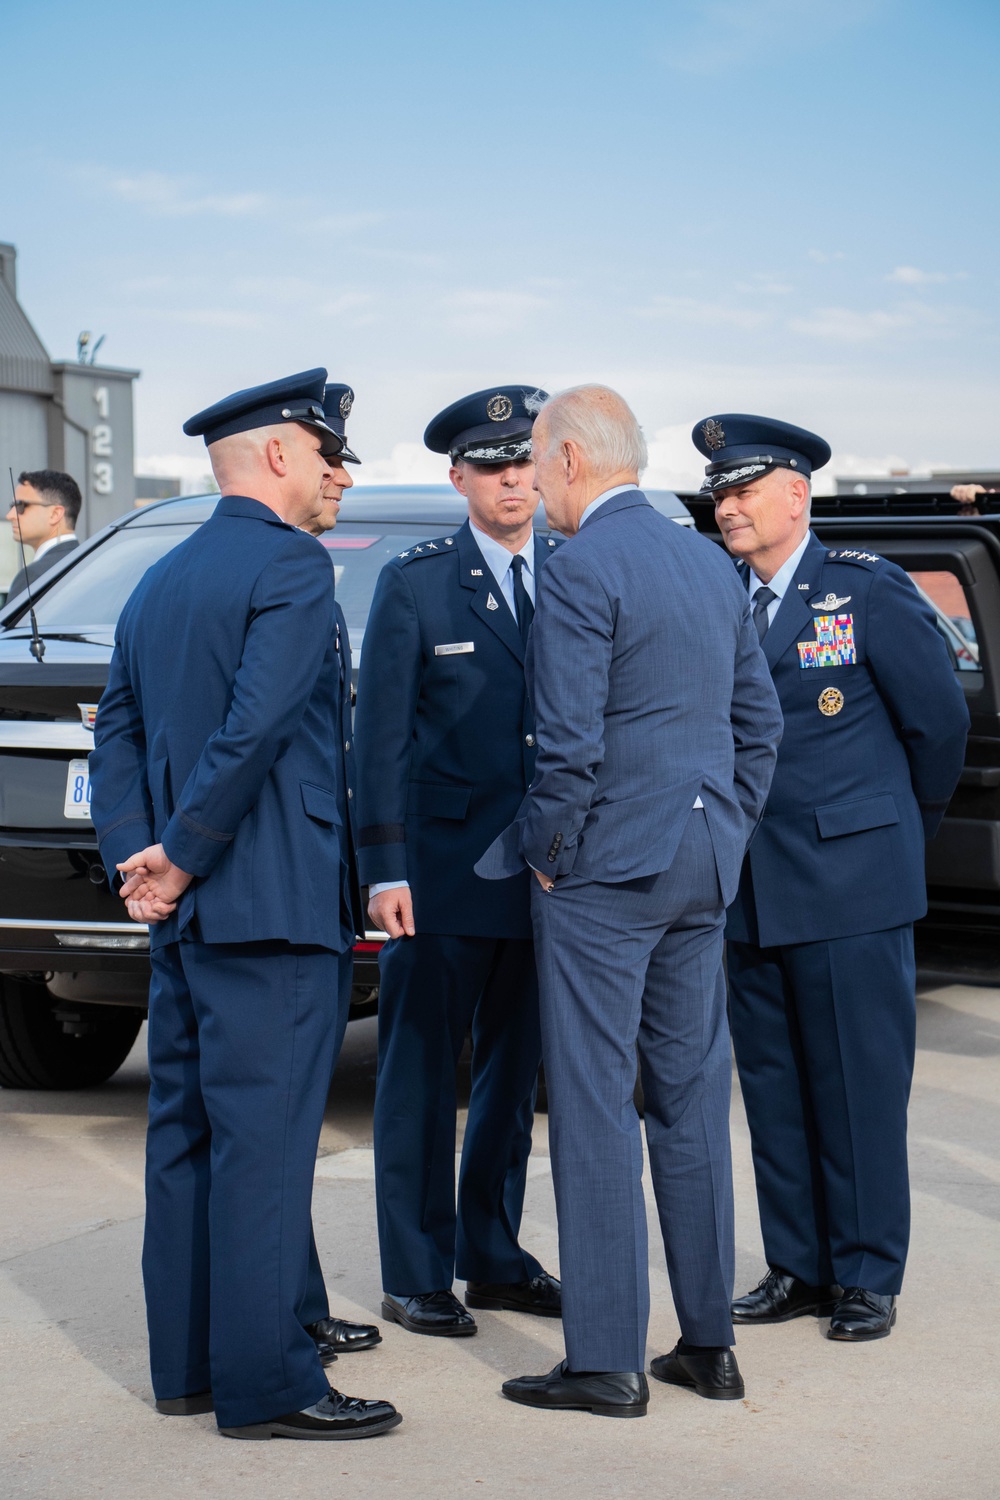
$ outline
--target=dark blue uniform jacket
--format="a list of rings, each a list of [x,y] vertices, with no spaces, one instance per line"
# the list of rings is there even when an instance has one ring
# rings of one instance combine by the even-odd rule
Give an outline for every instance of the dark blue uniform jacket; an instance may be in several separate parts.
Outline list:
[[[251,498],[222,497],[212,518],[146,573],[121,614],[108,683],[98,710],[92,756],[93,818],[110,878],[117,864],[153,842],[162,842],[170,860],[196,877],[173,917],[152,927],[153,945],[174,941],[195,914],[201,940],[209,944],[280,940],[344,951],[352,944],[361,915],[352,878],[347,767],[350,726],[348,641],[334,597],[329,556],[318,542]]]
[[[495,883],[475,876],[472,865],[516,813],[532,777],[535,759],[533,721],[525,687],[523,646],[515,619],[466,522],[457,533],[421,544],[388,563],[380,574],[366,631],[359,680],[356,725],[359,761],[359,860],[362,883],[410,881],[417,931],[451,935],[521,938],[531,937],[528,872]],[[535,534],[535,578],[557,544],[556,539]]]
[[[940,823],[962,768],[970,714],[932,611],[900,567],[860,548],[828,549],[813,535],[762,644],[784,715],[784,732],[765,812],[751,845],[727,928],[728,938],[768,946],[841,938],[907,924],[925,914],[924,845]]]

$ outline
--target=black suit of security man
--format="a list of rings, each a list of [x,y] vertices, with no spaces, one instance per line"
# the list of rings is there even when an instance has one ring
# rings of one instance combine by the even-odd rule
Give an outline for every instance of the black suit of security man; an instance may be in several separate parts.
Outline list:
[[[386,1316],[417,1332],[474,1333],[475,1322],[450,1293],[455,1274],[469,1282],[468,1306],[507,1306],[557,1316],[558,1289],[518,1241],[541,1046],[527,871],[499,884],[475,876],[472,865],[517,811],[533,773],[535,735],[523,677],[527,618],[520,625],[468,522],[457,532],[412,547],[384,567],[377,586],[363,644],[356,722],[359,763],[359,860],[362,883],[383,888],[410,883],[416,935],[389,939],[380,958],[379,1065],[374,1128],[379,1233]],[[428,426],[427,445],[470,463],[526,464],[531,425],[521,388],[505,387],[459,401]],[[473,1042],[471,1095],[455,1206],[456,1065],[470,1027]],[[535,578],[558,542],[535,534],[530,554]],[[530,471],[518,483],[530,497]]]
[[[740,564],[784,718],[784,731],[765,812],[749,849],[726,930],[733,1041],[751,1135],[762,1233],[770,1273],[758,1289],[733,1304],[734,1322],[776,1322],[805,1313],[832,1313],[830,1337],[849,1341],[886,1336],[893,1325],[910,1233],[905,1119],[916,1045],[913,922],[925,913],[924,849],[940,823],[961,771],[969,715],[931,608],[898,566],[859,546],[825,547],[800,515],[801,539],[778,568],[765,565],[765,594],[746,537],[788,490],[779,476],[805,478],[831,456],[824,440],[789,424],[738,414],[710,418],[694,430],[695,445],[712,461],[706,471],[729,548],[749,559]]]

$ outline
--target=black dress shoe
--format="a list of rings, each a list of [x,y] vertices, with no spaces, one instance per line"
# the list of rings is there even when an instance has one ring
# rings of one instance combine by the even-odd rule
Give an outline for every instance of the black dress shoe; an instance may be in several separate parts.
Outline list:
[[[878,1294],[860,1287],[846,1289],[838,1301],[832,1315],[827,1337],[841,1341],[866,1341],[888,1337],[896,1320],[896,1299],[894,1295]]]
[[[477,1323],[449,1289],[413,1295],[407,1298],[397,1298],[387,1293],[383,1294],[382,1313],[389,1320],[415,1333],[438,1336],[471,1336],[477,1332]]]
[[[351,1322],[341,1319],[327,1318],[304,1326],[316,1345],[321,1362],[325,1366],[335,1361],[339,1353],[355,1352],[376,1346],[382,1341],[378,1326]]]
[[[564,1360],[546,1375],[521,1377],[503,1382],[502,1391],[505,1397],[521,1404],[555,1410],[580,1410],[611,1417],[641,1417],[646,1415],[648,1403],[648,1386],[643,1372],[595,1372],[576,1374],[569,1372]]]
[[[732,1349],[711,1353],[690,1353],[683,1351],[680,1340],[672,1351],[651,1361],[650,1374],[663,1382],[694,1389],[697,1394],[708,1399],[721,1400],[743,1399],[746,1390]]]
[[[208,1390],[203,1392],[195,1393],[176,1398],[155,1400],[155,1408],[158,1413],[170,1415],[190,1415],[210,1413],[214,1410],[212,1391]]]
[[[529,1281],[511,1284],[493,1284],[468,1281],[465,1299],[466,1306],[479,1309],[510,1310],[555,1318],[561,1317],[561,1287],[560,1282],[543,1271]]]
[[[803,1315],[830,1316],[842,1292],[840,1286],[810,1286],[797,1278],[772,1268],[752,1292],[732,1303],[731,1314],[734,1324],[761,1324],[780,1323]]]
[[[403,1418],[389,1402],[377,1400],[371,1401],[348,1397],[331,1388],[319,1402],[303,1410],[282,1415],[265,1422],[235,1427],[219,1427],[220,1433],[228,1437],[250,1440],[268,1440],[275,1437],[315,1440],[353,1439],[374,1436],[398,1425]]]

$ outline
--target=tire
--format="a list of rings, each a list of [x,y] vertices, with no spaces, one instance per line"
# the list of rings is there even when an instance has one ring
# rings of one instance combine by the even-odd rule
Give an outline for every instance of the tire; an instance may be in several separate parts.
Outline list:
[[[70,1003],[56,1000],[41,981],[0,977],[0,1088],[63,1090],[84,1088],[105,1082],[117,1071],[132,1048],[145,1015],[128,1007]]]

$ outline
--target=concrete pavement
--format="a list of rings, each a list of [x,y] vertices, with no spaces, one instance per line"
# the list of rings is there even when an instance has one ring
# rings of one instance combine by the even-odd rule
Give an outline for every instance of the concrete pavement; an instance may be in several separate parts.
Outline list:
[[[422,1339],[382,1322],[384,1344],[332,1366],[333,1383],[355,1395],[389,1397],[404,1411],[404,1425],[386,1437],[351,1444],[235,1443],[217,1437],[213,1418],[163,1418],[151,1410],[139,1265],[145,1077],[139,1048],[109,1086],[81,1094],[0,1093],[3,1164],[0,1230],[0,1496],[79,1500],[209,1500],[356,1497],[360,1500],[447,1500],[493,1494],[520,1500],[603,1500],[621,1496],[755,1500],[991,1500],[1000,1495],[1000,1363],[996,1353],[1000,1281],[1000,990],[944,984],[921,995],[911,1126],[914,1226],[910,1268],[893,1337],[867,1346],[833,1345],[815,1319],[741,1333],[737,1351],[748,1389],[745,1402],[714,1403],[652,1381],[649,1417],[632,1423],[533,1411],[504,1402],[498,1389],[505,1375],[546,1370],[562,1356],[560,1324],[511,1314],[478,1313],[480,1335],[460,1342]],[[381,1321],[371,1148],[374,1022],[352,1025],[327,1112],[314,1195],[317,1236],[335,1314]],[[738,1236],[737,1292],[747,1290],[763,1273],[745,1120],[738,1097],[733,1110]],[[540,1117],[528,1187],[524,1239],[549,1269],[559,1270],[545,1123]],[[678,1336],[653,1212],[651,1354],[670,1348]]]

